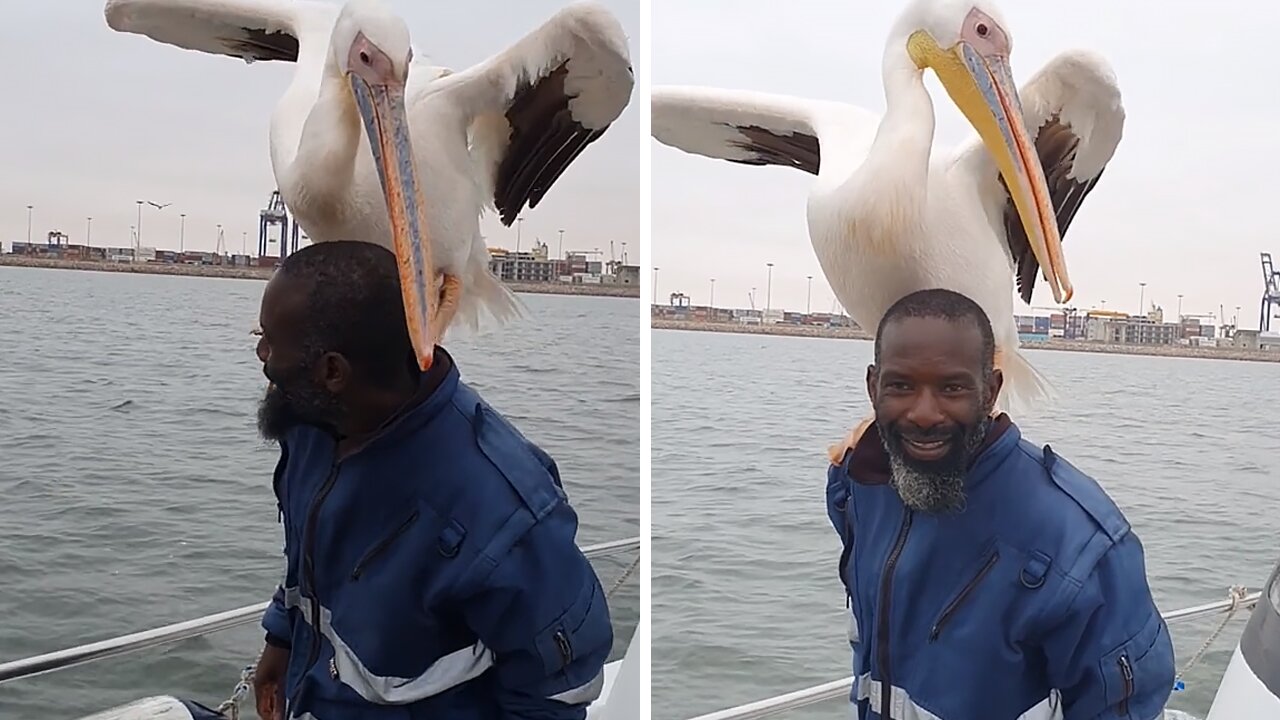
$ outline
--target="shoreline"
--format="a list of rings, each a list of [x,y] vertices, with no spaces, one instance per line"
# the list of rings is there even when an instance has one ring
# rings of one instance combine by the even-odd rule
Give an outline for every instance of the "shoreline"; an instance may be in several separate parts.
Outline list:
[[[274,272],[274,268],[250,266],[228,266],[114,262],[41,258],[18,255],[0,254],[0,266],[45,269],[147,274],[186,277],[204,277],[268,281]],[[639,299],[639,285],[596,285],[560,283],[509,283],[503,283],[514,293],[632,298]]]
[[[1255,351],[1227,348],[1196,347],[1176,345],[1132,345],[1051,338],[1048,342],[1023,343],[1021,347],[1028,350],[1044,350],[1101,354],[1151,356],[1280,363],[1280,351]],[[722,333],[871,341],[873,337],[859,329],[785,325],[743,325],[728,323],[651,318],[651,329],[656,330],[674,330],[692,332],[717,332]]]

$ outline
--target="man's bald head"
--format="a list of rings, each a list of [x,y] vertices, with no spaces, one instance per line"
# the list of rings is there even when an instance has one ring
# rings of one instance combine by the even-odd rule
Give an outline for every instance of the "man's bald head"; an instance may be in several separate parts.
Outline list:
[[[405,319],[397,262],[393,253],[385,248],[367,242],[336,241],[312,244],[287,257],[271,282],[281,286],[280,300],[297,305],[294,317],[300,331],[298,339],[303,356],[313,360],[328,352],[340,354],[371,384],[377,385],[406,370],[413,354]]]

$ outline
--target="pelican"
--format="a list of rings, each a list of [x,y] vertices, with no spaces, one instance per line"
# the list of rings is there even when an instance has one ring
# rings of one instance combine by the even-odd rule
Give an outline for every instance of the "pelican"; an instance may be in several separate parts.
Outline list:
[[[1006,409],[1050,396],[1049,385],[1020,352],[1013,312],[1014,276],[1021,299],[1029,304],[1039,270],[1059,304],[1070,300],[1073,290],[1061,251],[1061,238],[1113,155],[1123,132],[1124,112],[1114,74],[1106,61],[1092,53],[1071,50],[1054,58],[1020,88],[1015,88],[1010,69],[1011,34],[990,0],[915,0],[903,11],[889,34],[881,65],[887,107],[882,116],[848,104],[741,91],[681,86],[652,88],[652,135],[660,142],[690,153],[746,164],[792,167],[817,176],[808,199],[807,216],[810,240],[823,271],[842,305],[863,329],[874,329],[892,303],[915,290],[942,287],[966,294],[981,305],[993,322],[998,364],[1006,380],[997,406]],[[933,150],[934,108],[922,77],[931,68],[978,135],[952,153]],[[870,425],[867,417],[831,453],[834,460]]]
[[[479,229],[479,217],[494,208],[509,227],[526,204],[532,209],[584,148],[601,136],[628,104],[634,82],[625,36],[618,20],[596,3],[579,3],[566,7],[509,48],[460,73],[416,60],[405,23],[378,0],[350,0],[341,6],[304,0],[107,0],[105,14],[108,27],[186,49],[241,58],[247,62],[275,60],[296,63],[294,77],[270,116],[270,155],[277,186],[298,223],[314,243],[355,238],[392,248],[398,258],[408,326],[420,367],[429,368],[435,345],[456,318],[478,329],[482,309],[502,323],[523,312],[514,295],[489,270],[489,255]]]

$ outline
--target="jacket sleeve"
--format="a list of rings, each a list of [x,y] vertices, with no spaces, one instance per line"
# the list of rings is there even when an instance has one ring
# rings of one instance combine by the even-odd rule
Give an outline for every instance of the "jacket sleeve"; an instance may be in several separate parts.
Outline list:
[[[282,584],[276,590],[268,607],[265,612],[261,623],[266,632],[266,642],[274,646],[287,649],[291,648],[292,630],[284,600],[284,590]],[[273,474],[273,491],[276,496],[278,509],[278,517],[282,525],[284,499],[281,495],[280,483],[288,458],[288,448],[286,442],[280,441],[281,452]],[[287,530],[284,544],[286,544],[285,561],[288,562],[287,543]],[[288,576],[287,571],[284,576]]]
[[[1100,719],[1153,720],[1160,717],[1173,687],[1175,672],[1173,648],[1169,632],[1154,602],[1147,580],[1142,546],[1136,534],[1129,532],[1104,554],[1078,588],[1060,622],[1048,632],[1044,645],[1051,685],[1061,693],[1064,720],[1093,720]]]
[[[262,620],[262,625],[266,632],[266,642],[274,646],[286,649],[291,648],[291,629],[286,609],[283,601],[284,589],[278,586],[270,604],[266,610]]]
[[[849,528],[845,512],[850,498],[847,476],[843,466],[832,465],[828,467],[826,490],[826,505],[829,519],[843,544],[847,545],[849,541],[848,534]]]
[[[578,519],[567,502],[559,502],[521,538],[464,600],[463,613],[469,626],[494,656],[502,720],[584,720],[587,705],[599,697],[603,686],[603,667],[612,649],[613,631],[605,594],[591,565],[574,542]]]

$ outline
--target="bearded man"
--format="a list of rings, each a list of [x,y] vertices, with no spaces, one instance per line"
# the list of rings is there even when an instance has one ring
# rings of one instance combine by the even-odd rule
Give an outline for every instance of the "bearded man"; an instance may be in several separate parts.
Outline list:
[[[577,520],[561,486],[555,462],[461,380],[457,365],[442,347],[427,373],[420,372],[408,336],[395,256],[385,248],[362,242],[324,242],[290,254],[267,285],[261,303],[258,355],[270,384],[258,414],[261,434],[281,446],[273,481],[285,537],[286,575],[263,619],[267,642],[254,676],[258,715],[265,720],[300,718],[355,720],[581,720],[603,688],[603,668],[613,641],[608,605],[597,576],[575,543]]]
[[[1173,646],[1146,579],[1143,546],[1123,515],[1098,483],[1052,451],[1027,441],[1007,414],[992,415],[1003,377],[994,366],[994,339],[989,319],[975,301],[954,292],[934,288],[903,297],[886,312],[876,333],[873,364],[867,369],[866,386],[876,419],[828,470],[827,510],[844,547],[838,570],[848,598],[855,681],[850,698],[859,719],[1032,720],[1152,719],[1161,717],[1174,681]]]

